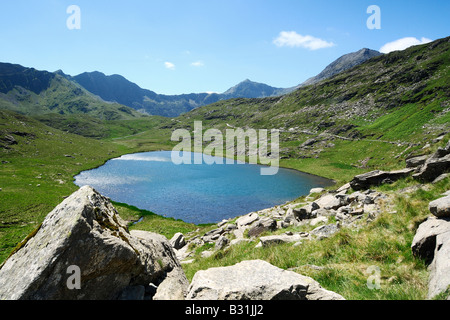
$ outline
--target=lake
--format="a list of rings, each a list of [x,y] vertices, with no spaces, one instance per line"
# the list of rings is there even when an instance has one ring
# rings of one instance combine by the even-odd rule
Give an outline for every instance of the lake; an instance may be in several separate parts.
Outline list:
[[[198,224],[219,222],[223,220],[282,204],[308,194],[311,188],[328,186],[332,184],[331,180],[289,169],[280,168],[276,175],[260,175],[261,166],[236,161],[232,164],[183,164],[177,165],[171,162],[171,151],[160,151],[125,155],[109,161],[101,167],[81,173],[75,177],[75,184],[79,186],[89,185],[95,188],[99,192],[117,202],[126,203],[164,216],[182,220],[186,222]]]

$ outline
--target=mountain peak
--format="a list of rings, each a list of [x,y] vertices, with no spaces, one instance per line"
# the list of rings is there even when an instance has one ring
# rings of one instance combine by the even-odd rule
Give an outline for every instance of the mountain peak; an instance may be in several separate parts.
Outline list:
[[[263,83],[254,82],[248,79],[246,79],[235,86],[234,86],[222,94],[228,98],[236,98],[241,97],[252,98],[267,97],[282,94],[281,90],[285,90],[278,88],[272,87]]]
[[[327,66],[321,73],[316,76],[309,79],[300,85],[301,86],[310,85],[326,79],[344,71],[352,68],[374,57],[382,55],[383,54],[378,51],[366,48],[363,48],[358,51],[346,54],[342,56]]]

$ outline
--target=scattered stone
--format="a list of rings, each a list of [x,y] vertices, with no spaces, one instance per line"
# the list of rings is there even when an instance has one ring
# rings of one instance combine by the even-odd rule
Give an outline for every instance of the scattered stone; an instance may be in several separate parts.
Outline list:
[[[427,160],[429,156],[427,155],[424,155],[415,157],[407,159],[406,160],[406,167],[409,168],[416,168],[424,164],[426,160]]]
[[[220,236],[224,231],[224,229],[222,228],[219,228],[212,230],[208,232],[202,237],[203,241],[208,242],[213,242],[219,238]]]
[[[172,238],[170,241],[170,243],[174,249],[178,250],[184,247],[186,244],[185,238],[183,234],[181,233],[176,233]]]
[[[413,175],[415,179],[426,182],[430,182],[434,180],[442,174],[450,171],[450,141],[445,148],[440,148],[432,155],[427,159],[423,165],[418,168],[419,169],[417,173]]]
[[[257,223],[257,225],[251,228],[248,232],[248,236],[251,237],[256,237],[266,231],[275,231],[277,227],[277,223],[274,219],[267,217],[260,219]]]
[[[343,194],[342,193],[344,194],[347,193],[347,192],[351,187],[350,183],[346,183],[346,184],[342,186],[338,189],[335,191],[339,194]]]
[[[324,238],[328,238],[339,231],[339,229],[337,225],[335,224],[331,224],[327,225],[321,226],[311,231],[310,234],[317,236],[320,239]]]
[[[317,193],[321,193],[326,190],[323,188],[314,188],[312,189],[311,189],[309,193],[312,194]]]
[[[261,246],[265,247],[278,244],[287,243],[297,242],[301,240],[301,236],[298,234],[289,235],[285,234],[281,234],[283,235],[274,235],[262,237],[260,238],[260,242]]]
[[[429,209],[432,214],[439,218],[450,217],[450,196],[447,196],[440,198],[429,203]]]
[[[328,218],[324,216],[320,216],[322,217],[318,217],[310,220],[309,224],[312,226],[315,226],[320,223],[324,223],[328,222]]]
[[[435,184],[449,177],[450,175],[449,173],[445,173],[440,175],[436,178],[436,179],[432,181],[432,184]]]
[[[18,143],[15,138],[11,135],[5,135],[4,137],[0,138],[0,142],[1,141],[7,144],[8,145],[17,145]]]
[[[256,213],[251,213],[244,216],[243,216],[236,220],[236,224],[239,228],[240,227],[246,226],[254,222],[259,219],[259,215]]]
[[[215,246],[215,250],[221,250],[225,248],[229,243],[230,241],[224,236],[220,236]]]
[[[293,211],[294,218],[300,221],[305,219],[309,219],[312,218],[312,212],[320,208],[320,205],[315,202],[313,202],[309,204],[300,208],[295,208],[291,211]]]
[[[407,168],[405,169],[388,172],[377,170],[362,174],[354,177],[350,184],[353,189],[357,191],[361,190],[365,190],[371,187],[371,186],[375,186],[386,183],[391,183],[399,179],[404,178],[411,174],[415,170],[411,168]]]
[[[321,208],[323,208],[327,210],[334,209],[338,209],[341,205],[342,207],[341,200],[335,196],[331,194],[326,194],[314,202]]]
[[[262,260],[254,260],[250,261],[244,261],[233,266],[227,267],[212,268],[207,270],[198,271],[194,276],[187,296],[187,300],[344,300],[344,298],[338,294],[324,289],[313,279],[296,273],[291,271],[286,271],[276,267]]]

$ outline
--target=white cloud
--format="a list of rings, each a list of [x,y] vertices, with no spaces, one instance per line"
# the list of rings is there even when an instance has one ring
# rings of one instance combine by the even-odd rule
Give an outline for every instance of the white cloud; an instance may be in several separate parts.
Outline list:
[[[412,46],[424,44],[431,42],[433,40],[423,37],[420,40],[414,37],[405,37],[392,42],[390,42],[381,47],[380,52],[385,53],[389,53],[395,51],[403,50],[408,48]]]
[[[175,65],[173,63],[169,62],[165,62],[164,64],[166,68],[171,70],[175,70]]]
[[[191,66],[197,67],[201,67],[205,65],[204,64],[202,61],[198,61],[191,63]]]
[[[324,40],[308,35],[304,36],[299,34],[294,31],[282,31],[279,35],[273,42],[276,46],[281,47],[287,46],[290,47],[301,47],[306,48],[312,50],[316,50],[335,46],[334,42],[328,42]]]

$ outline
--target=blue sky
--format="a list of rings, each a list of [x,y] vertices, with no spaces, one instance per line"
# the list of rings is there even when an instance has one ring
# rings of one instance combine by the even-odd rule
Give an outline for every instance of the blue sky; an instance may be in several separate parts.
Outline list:
[[[119,74],[142,87],[163,94],[176,94],[196,92],[223,92],[246,78],[276,87],[289,87],[294,86],[317,74],[327,65],[342,55],[363,48],[394,50],[412,44],[450,36],[449,14],[450,0],[414,0],[327,0],[166,0],[162,1],[134,0],[123,1],[105,0],[20,0],[10,1],[0,0],[0,61],[19,64],[41,70],[55,71],[61,69],[72,76],[87,71],[100,71],[108,75]],[[371,5],[378,5],[381,13],[381,29],[369,29],[366,23],[370,16],[366,9]],[[77,5],[80,9],[81,29],[69,29],[66,22],[71,15],[66,12],[69,5]]]

